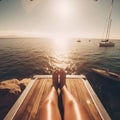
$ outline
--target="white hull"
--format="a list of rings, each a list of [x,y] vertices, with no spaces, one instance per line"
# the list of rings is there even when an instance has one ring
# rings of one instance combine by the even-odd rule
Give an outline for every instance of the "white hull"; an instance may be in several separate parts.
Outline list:
[[[111,42],[100,42],[99,45],[101,47],[114,47],[115,45],[115,43]]]

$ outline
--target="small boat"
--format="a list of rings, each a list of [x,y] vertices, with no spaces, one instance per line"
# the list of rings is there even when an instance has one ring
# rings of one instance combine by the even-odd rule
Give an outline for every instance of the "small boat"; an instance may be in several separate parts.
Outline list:
[[[79,40],[77,40],[77,42],[82,42]]]
[[[106,29],[106,36],[104,40],[103,40],[99,43],[99,47],[114,47],[115,45],[116,44],[109,40],[111,39],[109,39],[111,27],[112,20],[111,16],[112,14],[113,4],[113,0],[112,0],[109,13],[108,18],[108,22],[106,26],[107,26]]]
[[[97,73],[97,74],[109,79],[117,81],[120,81],[120,74],[115,73],[108,71],[105,70],[92,68],[92,71],[96,73]]]

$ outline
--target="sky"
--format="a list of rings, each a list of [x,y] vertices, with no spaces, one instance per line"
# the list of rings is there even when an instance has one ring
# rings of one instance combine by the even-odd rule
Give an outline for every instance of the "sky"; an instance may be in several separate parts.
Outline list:
[[[7,35],[37,36],[42,37],[57,37],[61,36],[68,37],[95,38],[99,38],[103,37],[103,33],[105,28],[106,23],[106,19],[108,15],[110,5],[112,0],[97,0],[99,1],[91,0],[0,0],[0,36]],[[112,15],[112,21],[110,38],[115,38],[119,39],[120,37],[120,0],[114,0],[113,10]]]

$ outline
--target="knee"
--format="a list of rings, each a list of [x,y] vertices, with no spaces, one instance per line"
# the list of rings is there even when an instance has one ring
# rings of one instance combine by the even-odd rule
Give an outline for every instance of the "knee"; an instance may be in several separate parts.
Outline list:
[[[43,104],[46,106],[55,106],[56,105],[56,101],[50,99],[46,99]]]
[[[70,106],[68,107],[72,107],[76,105],[76,101],[74,100],[69,100],[67,104]]]

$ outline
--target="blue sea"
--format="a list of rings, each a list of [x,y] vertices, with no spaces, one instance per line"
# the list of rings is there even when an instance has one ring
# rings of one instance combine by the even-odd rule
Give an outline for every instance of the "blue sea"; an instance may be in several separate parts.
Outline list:
[[[100,40],[94,39],[81,39],[81,42],[77,42],[77,40],[75,39],[62,39],[62,38],[58,40],[46,38],[0,38],[0,81],[1,81],[13,78],[21,79],[27,77],[32,77],[37,74],[45,75],[47,74],[51,74],[55,69],[62,68],[66,70],[67,74],[76,74],[74,75],[84,74],[86,75],[91,85],[100,99],[110,116],[113,120],[120,120],[120,86],[120,82],[117,82],[102,78],[91,71],[91,68],[99,68],[108,70],[120,74],[120,40],[114,40],[115,44],[115,47],[110,47],[106,48],[102,47],[99,47],[99,44]]]

